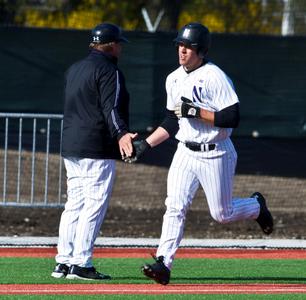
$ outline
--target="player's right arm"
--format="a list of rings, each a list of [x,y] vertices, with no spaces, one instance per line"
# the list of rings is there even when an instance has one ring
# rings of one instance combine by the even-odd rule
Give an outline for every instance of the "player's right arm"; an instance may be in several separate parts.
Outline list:
[[[160,144],[166,140],[170,137],[170,135],[167,130],[160,126],[151,134],[151,135],[146,138],[147,143],[151,146],[149,147],[154,147]]]
[[[174,89],[173,89],[175,82],[173,78],[173,72],[167,78],[165,83],[167,94],[167,105],[165,117],[161,124],[159,126],[151,135],[146,138],[146,142],[151,146],[149,147],[154,147],[160,144],[166,140],[171,136],[175,136],[179,128],[178,118],[175,113],[174,109],[175,105],[175,98],[172,93]]]
[[[139,141],[133,142],[134,148],[134,152],[132,156],[124,158],[124,162],[132,163],[136,161],[141,158],[146,151],[160,144],[176,133],[178,129],[178,118],[175,116],[174,111],[168,111],[167,109],[167,114],[164,120],[160,126],[150,135],[146,139]]]
[[[171,90],[169,82],[170,82],[168,75],[166,82],[167,98],[167,105],[166,114],[164,119],[160,125],[155,129],[153,133],[149,135],[146,139],[139,141],[133,142],[134,147],[134,151],[133,156],[125,159],[125,161],[131,163],[136,161],[143,156],[143,155],[147,150],[156,146],[167,140],[170,136],[174,136],[177,132],[179,128],[178,118],[175,114],[174,109],[172,111],[171,107],[175,105],[172,104],[172,96],[170,90]]]

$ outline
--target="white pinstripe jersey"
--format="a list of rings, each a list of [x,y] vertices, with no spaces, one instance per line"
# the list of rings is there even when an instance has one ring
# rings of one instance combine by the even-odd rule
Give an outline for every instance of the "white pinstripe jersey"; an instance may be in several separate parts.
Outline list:
[[[191,99],[196,106],[212,111],[219,111],[238,102],[238,98],[235,92],[233,84],[231,80],[219,67],[209,62],[199,68],[189,73],[186,72],[182,66],[169,74],[166,80],[167,102],[167,109],[173,111],[177,103],[181,101],[181,96]],[[225,139],[231,135],[232,128],[219,128],[204,122],[198,119],[186,118],[179,119],[179,130],[176,136],[178,140],[183,142],[190,141],[201,143],[215,143]]]

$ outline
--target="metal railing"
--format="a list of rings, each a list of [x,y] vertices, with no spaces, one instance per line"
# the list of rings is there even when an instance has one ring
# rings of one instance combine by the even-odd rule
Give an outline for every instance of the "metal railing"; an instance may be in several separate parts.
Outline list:
[[[2,193],[2,198],[0,205],[5,206],[62,206],[65,199],[66,192],[63,188],[63,161],[60,155],[62,141],[63,115],[59,114],[42,114],[20,113],[0,113],[0,165],[2,169]]]

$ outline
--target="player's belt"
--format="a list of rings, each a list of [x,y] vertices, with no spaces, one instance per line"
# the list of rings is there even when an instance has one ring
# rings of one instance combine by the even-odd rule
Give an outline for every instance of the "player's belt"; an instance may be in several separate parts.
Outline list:
[[[208,144],[192,142],[185,142],[185,146],[191,150],[194,151],[210,151],[215,149],[216,145],[214,144]]]

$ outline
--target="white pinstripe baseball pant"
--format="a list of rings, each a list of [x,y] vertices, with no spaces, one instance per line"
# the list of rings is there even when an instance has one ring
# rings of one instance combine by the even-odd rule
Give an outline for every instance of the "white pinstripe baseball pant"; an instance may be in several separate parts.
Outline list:
[[[168,173],[166,207],[166,211],[163,218],[162,232],[159,245],[157,252],[157,256],[164,256],[164,262],[167,267],[171,269],[174,257],[183,236],[185,217],[188,209],[199,186],[202,186],[206,196],[211,216],[217,221],[221,223],[226,223],[246,219],[254,219],[258,217],[259,211],[259,204],[256,199],[252,198],[240,199],[232,199],[232,189],[237,157],[234,147],[230,139],[226,139],[216,145],[216,149],[208,152],[195,152],[187,148],[181,143],[179,143]]]
[[[68,199],[61,217],[59,230],[58,251],[55,262],[70,265],[74,264],[83,267],[92,267],[92,254],[95,240],[98,234],[107,210],[112,190],[115,173],[115,160],[103,159],[73,158],[69,157],[64,159],[67,175],[67,191]]]

